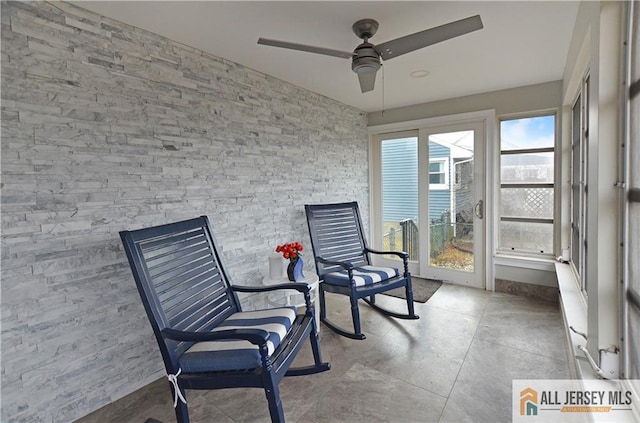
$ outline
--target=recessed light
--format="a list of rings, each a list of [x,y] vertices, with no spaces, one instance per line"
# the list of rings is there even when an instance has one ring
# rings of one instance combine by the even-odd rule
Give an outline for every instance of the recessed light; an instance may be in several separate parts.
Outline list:
[[[422,78],[427,76],[431,73],[429,71],[425,70],[416,70],[412,72],[411,71],[410,76],[413,78]]]

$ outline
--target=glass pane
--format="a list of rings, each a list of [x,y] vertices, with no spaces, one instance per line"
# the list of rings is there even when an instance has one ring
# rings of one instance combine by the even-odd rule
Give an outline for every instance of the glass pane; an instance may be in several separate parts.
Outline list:
[[[582,240],[582,220],[581,222],[582,209],[581,198],[582,180],[581,176],[582,172],[581,139],[582,128],[581,123],[581,96],[579,96],[574,105],[572,111],[572,143],[571,198],[571,259],[579,276],[582,274],[581,263],[581,258],[582,250],[581,246]]]
[[[473,210],[474,204],[474,187],[473,183],[474,165],[474,131],[461,131],[429,135],[429,160],[440,159],[440,179],[434,183],[435,174],[430,175],[430,183],[442,184],[429,190],[429,230],[430,246],[429,265],[437,267],[470,272],[474,272],[474,238],[473,229],[474,215]],[[431,170],[434,163],[430,163]]]
[[[580,276],[583,291],[586,292],[588,287],[588,274],[584,270],[586,267],[585,261],[586,255],[586,246],[583,241],[586,239],[586,224],[589,212],[587,208],[588,200],[587,166],[589,154],[589,144],[585,134],[581,141],[581,160],[582,162],[581,177],[583,184],[581,188],[581,195],[580,214],[582,234],[580,252],[582,265],[582,273]],[[590,108],[590,76],[587,76],[584,85],[584,89],[583,93],[584,97],[582,114],[584,122],[582,130],[588,134],[589,128],[589,115],[588,111]]]
[[[533,218],[544,218],[553,219],[554,195],[554,188],[542,188],[528,187],[526,188],[502,188],[500,192],[501,194],[501,216],[506,217]]]
[[[513,250],[525,250],[543,253],[553,253],[553,224],[521,222],[500,222],[500,245],[502,249]]]
[[[383,250],[403,251],[408,252],[411,260],[418,260],[418,236],[417,227],[418,205],[418,170],[417,137],[384,140],[381,145],[382,167]],[[399,259],[394,255],[390,255],[386,258]]]
[[[555,143],[555,115],[506,120],[500,122],[501,151],[537,148],[554,147]]]
[[[547,153],[505,154],[501,156],[501,183],[554,183],[554,155],[551,151]]]
[[[430,174],[429,176],[429,180],[430,184],[445,184],[445,175],[441,173],[439,174]]]

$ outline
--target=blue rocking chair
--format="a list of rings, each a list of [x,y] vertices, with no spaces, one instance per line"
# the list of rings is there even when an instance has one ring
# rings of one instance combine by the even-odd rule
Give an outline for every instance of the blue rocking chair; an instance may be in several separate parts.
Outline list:
[[[310,293],[307,284],[290,283],[266,287],[243,287],[231,285],[212,236],[208,219],[203,217],[140,230],[119,232],[121,237],[139,293],[159,346],[172,390],[177,421],[181,423],[190,422],[184,389],[216,389],[240,387],[264,387],[272,422],[284,422],[284,414],[279,394],[279,383],[284,376],[305,375],[330,370],[329,363],[322,362]],[[298,315],[294,306],[256,311],[242,311],[236,292],[265,292],[277,289],[293,289],[303,293],[307,310]],[[289,368],[307,337],[309,337],[315,363],[309,367]]]
[[[402,252],[373,250],[367,247],[362,227],[359,209],[357,202],[334,204],[305,205],[305,209],[317,272],[321,281],[319,293],[320,297],[320,320],[336,333],[354,339],[366,339],[361,330],[358,303],[361,298],[374,309],[388,316],[403,319],[418,319],[419,315],[415,315],[410,271],[408,269],[408,253]],[[325,292],[335,293],[349,296],[354,332],[343,329],[326,318]],[[399,287],[405,287],[408,314],[403,314],[394,312],[375,304],[375,295]],[[403,270],[391,267],[377,267],[371,265],[370,254],[392,254],[402,258]]]

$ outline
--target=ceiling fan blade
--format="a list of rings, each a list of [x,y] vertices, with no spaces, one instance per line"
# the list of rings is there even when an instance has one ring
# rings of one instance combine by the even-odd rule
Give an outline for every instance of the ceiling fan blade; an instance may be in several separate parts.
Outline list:
[[[380,54],[383,60],[387,60],[419,49],[428,46],[471,32],[484,28],[479,14],[471,17],[452,22],[382,43],[375,46],[375,50]]]
[[[353,58],[353,53],[344,51],[320,47],[301,44],[288,42],[269,39],[259,38],[258,40],[258,44],[303,51],[307,52],[327,55],[337,57],[349,59]]]
[[[359,81],[362,93],[368,92],[373,90],[374,88],[376,76],[376,71],[372,72],[362,72],[357,74]]]

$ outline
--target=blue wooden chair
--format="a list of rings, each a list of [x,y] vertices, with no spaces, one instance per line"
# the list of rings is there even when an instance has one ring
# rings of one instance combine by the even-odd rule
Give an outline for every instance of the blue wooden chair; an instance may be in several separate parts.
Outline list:
[[[305,205],[305,209],[317,272],[321,281],[319,293],[320,297],[320,320],[332,330],[344,336],[355,339],[364,339],[366,335],[362,333],[359,315],[358,300],[362,299],[377,311],[389,316],[402,319],[418,319],[419,315],[415,315],[410,271],[408,269],[408,254],[404,252],[376,251],[367,247],[362,227],[359,209],[357,202],[350,203]],[[353,323],[353,332],[344,329],[327,319],[326,312],[325,291],[349,296]],[[405,288],[408,313],[404,314],[391,311],[375,304],[375,295],[399,287]],[[370,254],[394,254],[402,259],[404,268],[401,272],[397,268],[371,266]]]
[[[322,362],[309,288],[306,284],[290,283],[266,287],[243,287],[231,285],[212,235],[207,216],[155,227],[120,233],[136,284],[159,346],[173,393],[176,416],[179,423],[189,423],[189,418],[184,389],[215,389],[241,387],[261,387],[265,390],[272,422],[284,422],[284,414],[279,395],[279,383],[284,376],[305,375],[329,370],[330,364]],[[236,292],[265,292],[277,289],[293,289],[303,293],[307,310],[298,315],[294,306],[256,311],[242,311]],[[315,364],[306,367],[289,368],[306,338],[310,339]]]

